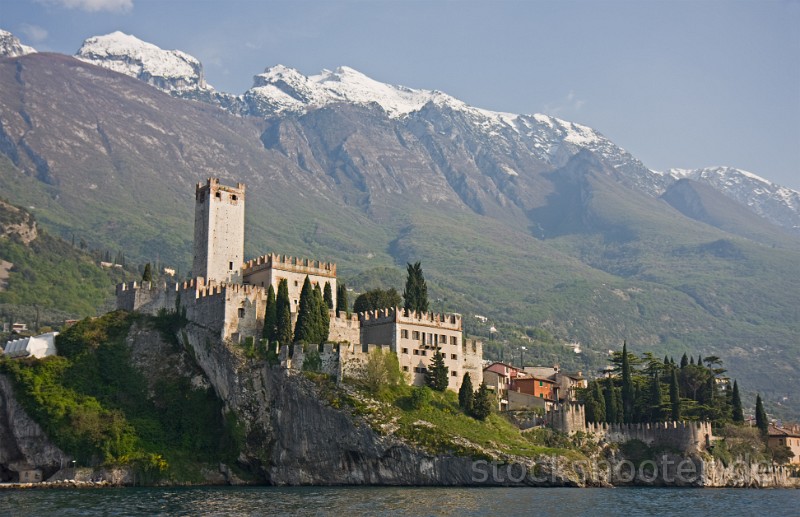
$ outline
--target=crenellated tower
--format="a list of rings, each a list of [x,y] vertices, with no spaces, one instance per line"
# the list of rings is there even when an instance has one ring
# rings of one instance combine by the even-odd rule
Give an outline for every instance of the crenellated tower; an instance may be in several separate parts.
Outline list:
[[[243,263],[244,255],[245,185],[239,182],[236,187],[220,185],[219,180],[215,178],[209,178],[205,184],[199,183],[196,186],[194,249],[192,273],[194,277],[201,276],[210,281],[241,283],[241,267]]]

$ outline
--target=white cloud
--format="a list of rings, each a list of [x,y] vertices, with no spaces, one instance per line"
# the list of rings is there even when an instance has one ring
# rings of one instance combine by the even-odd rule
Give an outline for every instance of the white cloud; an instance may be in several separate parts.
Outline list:
[[[125,13],[131,11],[133,7],[133,0],[34,0],[37,2],[43,4],[63,7],[69,9],[75,9],[90,12],[95,12],[104,11]]]
[[[565,113],[572,114],[581,110],[581,108],[587,103],[582,99],[578,98],[574,91],[570,91],[564,98],[554,102],[545,104],[543,112],[554,116],[558,116]]]
[[[20,32],[27,37],[28,40],[34,43],[43,42],[48,36],[48,31],[40,26],[24,23],[20,25]]]

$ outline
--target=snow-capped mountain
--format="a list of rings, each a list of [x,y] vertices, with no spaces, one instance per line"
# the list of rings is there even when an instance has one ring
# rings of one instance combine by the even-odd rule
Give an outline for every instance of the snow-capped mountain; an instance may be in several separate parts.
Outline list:
[[[35,48],[21,44],[20,40],[11,33],[0,28],[0,57],[15,57],[37,52]]]
[[[155,45],[140,40],[134,36],[117,31],[106,35],[87,38],[76,54],[78,59],[134,77],[165,91],[204,90],[212,88],[205,83],[202,64],[196,58],[178,50],[164,50]]]
[[[800,192],[778,185],[750,172],[731,167],[708,167],[697,169],[670,169],[667,174],[674,179],[687,178],[710,185],[732,199],[749,207],[752,211],[779,226],[800,231]]]

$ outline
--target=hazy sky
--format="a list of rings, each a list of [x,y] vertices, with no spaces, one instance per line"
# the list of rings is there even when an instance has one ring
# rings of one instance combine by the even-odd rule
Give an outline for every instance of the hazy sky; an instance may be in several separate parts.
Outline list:
[[[594,127],[654,169],[727,165],[742,168],[800,190],[800,0],[747,0],[513,1],[375,0],[371,1],[3,0],[0,6],[0,25],[39,50],[74,54],[85,38],[120,30],[167,49],[181,49],[202,61],[208,82],[221,91],[240,93],[251,86],[252,76],[277,63],[296,68],[307,75],[346,64],[384,83],[443,91],[479,108],[518,113],[544,113]]]

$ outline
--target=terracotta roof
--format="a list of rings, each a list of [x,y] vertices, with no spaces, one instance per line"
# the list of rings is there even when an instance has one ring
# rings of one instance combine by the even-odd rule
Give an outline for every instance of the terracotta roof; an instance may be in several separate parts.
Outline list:
[[[800,438],[800,432],[795,428],[778,427],[773,425],[769,425],[768,432],[768,436],[784,436],[796,438]]]

